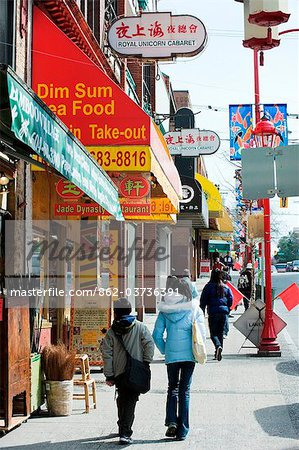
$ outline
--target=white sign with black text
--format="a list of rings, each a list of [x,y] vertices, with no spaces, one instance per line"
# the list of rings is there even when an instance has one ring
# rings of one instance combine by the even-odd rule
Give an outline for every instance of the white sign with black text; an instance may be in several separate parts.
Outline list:
[[[206,45],[207,41],[207,33],[204,25],[198,18],[188,15],[173,15],[169,12],[159,12],[143,13],[139,16],[133,16],[120,18],[113,23],[109,29],[108,34],[108,41],[111,48],[120,55],[144,58],[161,59],[172,59],[178,56],[194,56],[202,52]]]

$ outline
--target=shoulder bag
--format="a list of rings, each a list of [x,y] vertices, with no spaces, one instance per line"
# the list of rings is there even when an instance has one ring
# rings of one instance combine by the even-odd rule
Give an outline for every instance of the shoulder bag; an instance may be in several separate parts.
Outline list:
[[[196,319],[196,312],[194,312],[192,320],[192,345],[193,355],[196,362],[201,364],[205,364],[207,360],[207,355],[205,341],[204,336],[203,336],[199,325]]]
[[[120,375],[116,378],[116,386],[120,386],[127,389],[139,394],[143,394],[147,393],[150,389],[151,375],[149,364],[140,361],[132,357],[126,348],[123,339],[118,334],[114,333],[116,337],[122,346],[126,353],[127,362],[126,363],[125,372]]]

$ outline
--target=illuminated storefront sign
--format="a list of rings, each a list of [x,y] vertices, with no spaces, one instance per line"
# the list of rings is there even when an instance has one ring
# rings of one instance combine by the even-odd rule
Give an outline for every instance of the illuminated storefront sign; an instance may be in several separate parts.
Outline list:
[[[132,174],[125,177],[119,184],[119,195],[126,198],[135,199],[139,199],[145,197],[150,194],[150,184],[148,180],[141,175]]]
[[[120,199],[121,208],[124,216],[135,216],[164,215],[177,214],[177,211],[166,197],[162,197],[160,198],[152,198],[145,203],[129,203],[124,199]],[[54,216],[108,216],[109,214],[95,203],[66,203],[55,204],[54,209]]]
[[[148,172],[151,170],[151,151],[149,146],[122,146],[124,147],[116,146],[106,147],[88,147],[87,149],[100,166],[107,171],[125,171]]]
[[[54,209],[54,216],[80,216],[85,217],[92,216],[96,217],[99,216],[107,216],[110,214],[102,208],[96,203],[75,203],[65,203],[61,204],[55,204]],[[131,203],[120,201],[122,213],[125,218],[127,215],[134,216],[146,216],[151,214],[150,206],[150,202],[140,203]]]
[[[108,32],[108,38],[109,44],[114,51],[121,55],[133,55],[142,58],[165,59],[171,59],[180,56],[193,56],[202,52],[206,45],[207,41],[207,33],[204,25],[198,18],[188,15],[173,15],[168,12],[156,12],[152,13],[143,13],[139,16],[123,17],[115,21],[111,26]]]
[[[195,128],[193,129],[183,129],[180,131],[172,131],[165,134],[164,137],[171,155],[177,155],[189,157],[197,157],[201,155],[209,155],[215,153],[219,149],[220,145],[220,138],[215,132],[207,130],[202,130]]]
[[[56,191],[58,195],[62,198],[67,199],[78,199],[84,195],[84,192],[81,190],[75,185],[69,181],[67,180],[60,179],[56,185]]]

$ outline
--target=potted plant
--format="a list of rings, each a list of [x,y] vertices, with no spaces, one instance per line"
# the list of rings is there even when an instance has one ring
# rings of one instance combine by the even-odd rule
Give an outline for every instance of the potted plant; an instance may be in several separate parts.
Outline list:
[[[73,394],[73,378],[75,367],[76,350],[67,350],[64,344],[60,343],[57,345],[50,345],[45,347],[42,352],[42,362],[46,380],[46,394],[48,410],[51,415],[58,416],[71,415]]]

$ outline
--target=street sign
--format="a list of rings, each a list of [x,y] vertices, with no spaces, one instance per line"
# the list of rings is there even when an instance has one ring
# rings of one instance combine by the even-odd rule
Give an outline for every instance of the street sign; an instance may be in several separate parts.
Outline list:
[[[265,303],[260,300],[258,300],[253,304],[244,312],[240,318],[235,321],[233,325],[251,342],[252,342],[257,348],[261,340],[261,335],[263,330],[265,317]],[[273,311],[273,322],[275,331],[277,335],[285,328],[287,324]]]
[[[205,276],[209,277],[210,273],[210,260],[200,260],[200,275],[201,277]]]
[[[260,148],[242,149],[242,174],[243,194],[243,198],[249,200],[253,200],[267,198],[271,198],[275,196],[274,183],[274,168],[273,149],[266,147]]]
[[[298,177],[299,163],[299,145],[292,145],[290,146],[280,146],[273,149],[268,147],[244,149],[242,151],[242,169],[243,191],[243,198],[250,200],[266,198],[273,198],[276,192],[280,198],[284,198],[294,196],[299,196],[299,181]],[[276,175],[276,186],[275,183],[275,173]]]
[[[290,197],[299,195],[299,179],[298,175],[299,169],[299,145],[294,145],[290,146],[281,146],[275,149],[276,173],[278,193],[278,197]]]
[[[220,145],[220,139],[218,135],[214,132],[209,130],[201,130],[197,128],[191,129],[183,129],[180,131],[174,131],[166,133],[164,137],[171,155],[176,155],[186,157],[197,157],[201,155],[210,155],[215,153],[219,149]]]

